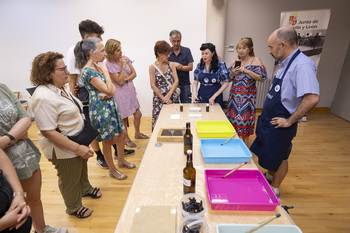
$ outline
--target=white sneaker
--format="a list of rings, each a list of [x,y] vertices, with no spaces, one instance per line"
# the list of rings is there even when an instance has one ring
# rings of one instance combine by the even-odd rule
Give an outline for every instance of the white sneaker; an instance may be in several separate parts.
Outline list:
[[[279,188],[275,188],[271,186],[271,188],[272,188],[274,192],[278,199],[279,197],[280,199],[280,193]]]
[[[55,228],[48,225],[46,225],[45,229],[44,227],[43,233],[68,233],[68,230],[65,228]]]
[[[267,172],[263,174],[268,182],[270,184],[271,184],[273,180],[273,176],[272,176]]]

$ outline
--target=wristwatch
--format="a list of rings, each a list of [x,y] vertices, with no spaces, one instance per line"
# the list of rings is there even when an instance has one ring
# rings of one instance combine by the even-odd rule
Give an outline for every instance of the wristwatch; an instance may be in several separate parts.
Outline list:
[[[6,133],[2,136],[6,136],[9,137],[11,141],[10,141],[9,145],[12,145],[15,141],[15,139],[11,134],[7,133]]]
[[[125,79],[125,83],[128,83],[129,82],[128,79]]]

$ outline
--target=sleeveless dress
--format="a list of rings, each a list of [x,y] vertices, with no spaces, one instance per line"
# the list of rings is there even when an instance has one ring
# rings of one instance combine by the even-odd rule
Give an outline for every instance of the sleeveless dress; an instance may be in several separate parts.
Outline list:
[[[169,65],[165,73],[164,74],[165,77],[162,76],[156,68],[155,71],[155,83],[156,87],[160,90],[163,96],[164,96],[170,91],[171,87],[166,81],[166,80],[172,84],[174,83],[173,73]],[[154,93],[153,94],[153,101],[152,122],[152,132],[153,130],[155,125],[158,117],[163,105],[163,101]],[[172,103],[178,103],[179,101],[179,97],[175,91],[174,91],[171,98]]]
[[[107,99],[102,100],[97,97],[100,91],[91,84],[90,81],[92,78],[96,77],[100,78],[105,83],[105,78],[103,74],[101,74],[90,68],[85,68],[82,72],[82,80],[84,84],[89,92],[89,113],[91,124],[100,134],[96,137],[96,141],[99,142],[109,139],[114,136],[119,135],[125,128],[120,114],[116,103],[114,97]]]
[[[241,73],[233,77],[234,78],[229,95],[228,104],[226,114],[229,120],[235,129],[239,136],[247,137],[254,134],[255,117],[256,101],[256,81],[252,78],[246,73]],[[248,65],[245,68],[258,74],[259,74],[262,79],[266,79],[267,75],[265,66]],[[231,71],[233,67],[230,67],[230,74]]]

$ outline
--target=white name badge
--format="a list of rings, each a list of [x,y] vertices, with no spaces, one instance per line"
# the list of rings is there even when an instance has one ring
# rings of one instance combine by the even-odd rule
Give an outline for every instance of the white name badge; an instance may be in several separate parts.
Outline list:
[[[279,92],[280,90],[280,85],[276,85],[275,88],[275,92]]]

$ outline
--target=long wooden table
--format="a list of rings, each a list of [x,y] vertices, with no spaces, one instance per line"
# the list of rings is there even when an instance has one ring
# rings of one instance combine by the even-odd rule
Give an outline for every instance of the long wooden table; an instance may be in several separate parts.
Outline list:
[[[139,168],[130,192],[115,230],[115,233],[127,233],[131,232],[133,220],[136,211],[143,206],[159,206],[170,205],[177,209],[177,224],[180,224],[181,214],[179,207],[179,203],[183,195],[183,168],[185,167],[186,157],[183,153],[183,142],[163,142],[161,146],[157,147],[157,138],[160,128],[174,127],[175,128],[184,128],[188,119],[191,123],[191,131],[193,135],[193,163],[196,170],[196,193],[205,198],[207,202],[207,210],[205,216],[207,222],[212,233],[216,232],[216,225],[233,223],[240,224],[255,224],[278,213],[282,216],[272,224],[280,224],[287,225],[294,224],[288,214],[279,206],[273,211],[234,211],[212,210],[208,201],[205,183],[204,169],[231,169],[238,165],[234,163],[205,163],[201,153],[200,144],[200,139],[197,134],[196,121],[223,120],[227,120],[226,116],[219,105],[215,105],[211,107],[210,112],[205,112],[205,104],[184,104],[184,112],[179,112],[179,104],[173,104],[171,105],[164,105],[162,109]],[[252,159],[243,169],[258,169]],[[189,107],[200,107],[202,112],[189,112]],[[202,118],[190,118],[188,113],[202,114]],[[180,114],[180,119],[176,120],[170,119],[172,114]]]

